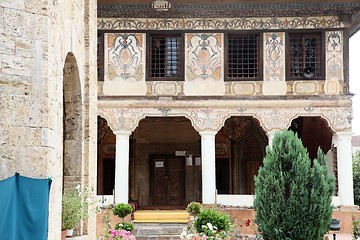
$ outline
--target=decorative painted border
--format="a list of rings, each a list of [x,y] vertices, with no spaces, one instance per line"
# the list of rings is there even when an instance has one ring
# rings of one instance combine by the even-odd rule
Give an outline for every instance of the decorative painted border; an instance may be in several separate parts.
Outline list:
[[[178,18],[104,18],[98,18],[98,30],[254,30],[297,29],[332,28],[342,28],[346,27],[344,23],[340,21],[338,17],[332,16],[326,16],[322,17],[287,17],[255,18],[206,18],[202,19]]]
[[[303,107],[306,105],[295,107],[289,107],[296,104],[289,103],[289,106],[277,107],[269,107],[265,108],[256,106],[247,108],[240,106],[232,106],[214,107],[196,107],[192,108],[186,106],[180,107],[178,103],[173,105],[167,102],[165,107],[160,106],[156,107],[122,108],[121,105],[115,106],[100,103],[98,110],[98,114],[107,120],[108,124],[113,131],[133,131],[138,125],[139,121],[147,116],[159,117],[170,116],[184,116],[190,120],[193,126],[198,132],[205,131],[219,131],[226,120],[232,116],[251,116],[259,120],[260,124],[266,132],[277,130],[287,129],[290,125],[292,120],[300,116],[319,116],[326,119],[331,129],[336,132],[341,131],[349,131],[351,127],[352,111],[351,107]]]

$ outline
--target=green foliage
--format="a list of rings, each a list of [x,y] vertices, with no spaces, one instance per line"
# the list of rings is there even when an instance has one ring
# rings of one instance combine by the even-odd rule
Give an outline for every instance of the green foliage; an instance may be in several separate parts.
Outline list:
[[[212,209],[207,209],[200,211],[200,212],[197,216],[197,218],[194,223],[194,227],[197,232],[200,233],[205,233],[204,231],[208,230],[212,230],[208,227],[210,223],[212,227],[212,228],[217,230],[218,231],[229,231],[232,227],[232,223],[228,215],[222,212]],[[205,234],[208,235],[209,233]]]
[[[307,150],[303,146],[301,141],[292,131],[282,131],[284,132],[275,134],[273,141],[272,149],[267,147],[263,165],[259,170],[257,178],[255,176],[256,190],[254,204],[256,215],[255,221],[264,238],[270,240],[306,240],[310,239],[315,240],[322,240],[324,235],[328,230],[330,225],[332,212],[331,200],[334,189],[334,177],[328,176],[326,158],[319,148],[318,154],[318,158],[313,161],[310,160]]]
[[[62,200],[62,230],[73,229],[75,225],[83,219],[87,218],[89,214],[89,195],[90,193],[87,188],[82,191],[80,190],[80,186],[77,186],[76,189],[65,189],[63,193]]]
[[[202,205],[198,202],[193,202],[189,203],[186,209],[188,213],[194,216],[197,216],[200,212],[202,209]]]
[[[116,205],[115,205],[113,209],[113,214],[118,216],[119,217],[123,219],[123,223],[124,222],[124,218],[131,213],[132,213],[132,207],[128,204],[121,203]]]
[[[353,181],[354,201],[355,205],[356,205],[360,206],[360,151],[357,151],[353,156]]]
[[[355,217],[354,215],[352,218],[353,227],[352,240],[357,240],[360,236],[360,232],[359,227],[360,219]]]
[[[115,225],[115,229],[118,230],[122,230],[122,229],[127,231],[132,232],[134,228],[134,225],[132,223],[128,222],[121,222],[123,223],[119,223]]]

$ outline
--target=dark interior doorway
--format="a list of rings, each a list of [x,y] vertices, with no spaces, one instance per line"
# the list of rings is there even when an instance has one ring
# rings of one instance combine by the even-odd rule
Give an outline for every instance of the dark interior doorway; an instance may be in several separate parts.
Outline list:
[[[184,199],[184,175],[185,157],[181,156],[181,157],[168,154],[158,154],[154,155],[150,155],[151,171],[150,175],[151,179],[150,183],[152,183],[150,187],[152,195],[153,202],[153,206],[170,207],[177,207],[183,205]]]

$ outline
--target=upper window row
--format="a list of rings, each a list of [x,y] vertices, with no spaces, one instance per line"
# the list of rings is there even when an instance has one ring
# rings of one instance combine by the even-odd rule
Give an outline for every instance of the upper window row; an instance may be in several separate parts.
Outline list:
[[[262,53],[262,42],[260,34],[227,34],[225,41],[225,80],[231,81],[244,80],[262,80],[262,75],[263,56]],[[291,33],[287,36],[286,55],[286,73],[288,80],[307,79],[322,79],[324,74],[322,62],[323,54],[322,33]],[[163,34],[150,34],[148,43],[147,76],[147,80],[184,80],[184,38],[182,33],[168,34]]]

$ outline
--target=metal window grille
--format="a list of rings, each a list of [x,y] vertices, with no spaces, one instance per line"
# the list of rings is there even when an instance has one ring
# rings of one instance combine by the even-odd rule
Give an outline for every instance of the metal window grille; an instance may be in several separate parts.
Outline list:
[[[181,75],[180,64],[181,40],[181,36],[151,36],[150,38],[151,44],[150,49],[151,47],[150,77],[155,78],[162,78],[166,79],[179,78]]]
[[[252,79],[254,78],[258,78],[259,72],[259,49],[258,42],[259,44],[259,39],[257,35],[233,35],[228,37],[228,78],[233,79],[244,78],[248,78]]]
[[[300,35],[290,35],[290,78],[304,78],[304,70],[310,67],[313,72],[313,76],[311,78],[321,77],[321,34],[304,34]]]

